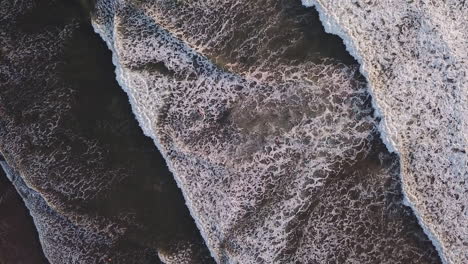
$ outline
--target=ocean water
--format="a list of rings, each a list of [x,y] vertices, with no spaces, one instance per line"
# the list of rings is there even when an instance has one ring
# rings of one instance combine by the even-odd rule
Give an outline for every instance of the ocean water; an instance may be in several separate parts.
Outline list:
[[[0,263],[35,263],[42,264],[48,263],[42,251],[37,232],[33,222],[25,205],[15,188],[4,173],[0,171],[0,253]]]
[[[25,0],[0,2],[0,152],[5,157],[4,168],[33,218],[43,250],[50,263],[355,263],[465,263],[467,206],[462,194],[466,186],[466,77],[463,72],[466,56],[464,47],[466,6],[462,4],[453,11],[442,4],[400,2],[396,4],[367,2],[278,0],[120,0],[64,1]],[[0,235],[0,263],[16,263],[1,253],[8,250]],[[35,230],[24,230],[25,236],[36,237]]]
[[[373,96],[373,105],[382,119],[379,129],[387,147],[399,155],[401,164],[401,176],[406,204],[412,207],[425,231],[436,246],[444,263],[466,263],[468,259],[468,232],[466,228],[468,221],[468,200],[463,198],[467,190],[468,168],[467,114],[468,98],[466,71],[468,26],[465,18],[468,13],[467,3],[458,1],[434,2],[425,1],[417,2],[403,1],[353,4],[340,1],[303,1],[305,5],[314,5],[320,10],[321,18],[328,32],[340,35],[346,43],[348,49],[361,63],[361,71],[369,82],[369,90]]]
[[[189,262],[212,263],[207,249],[186,207],[182,196],[158,151],[150,139],[144,136],[133,115],[127,98],[116,82],[110,53],[105,44],[94,32],[88,15],[77,2],[63,1],[0,1],[0,150],[6,161],[6,168],[34,220],[45,255],[51,263],[160,263],[158,253],[164,252],[167,257],[182,258]],[[1,264],[19,264],[8,259],[0,259]],[[2,211],[0,223],[5,219]],[[8,249],[2,246],[0,253]]]
[[[341,40],[324,32],[316,11],[302,6],[300,1],[262,1],[254,3],[247,1],[105,1],[97,1],[97,9],[92,18],[94,27],[112,51],[118,81],[127,94],[137,119],[145,134],[151,137],[165,158],[184,196],[190,210],[214,258],[220,263],[438,263],[440,259],[433,245],[419,225],[411,209],[403,204],[399,161],[395,154],[390,154],[380,138],[380,116],[375,113],[365,78],[358,73],[358,65],[346,52]]]

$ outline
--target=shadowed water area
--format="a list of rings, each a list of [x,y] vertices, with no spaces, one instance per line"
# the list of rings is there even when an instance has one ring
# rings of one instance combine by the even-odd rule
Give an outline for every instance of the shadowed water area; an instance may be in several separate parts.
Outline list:
[[[160,263],[161,254],[172,263],[214,263],[186,206],[181,192],[152,139],[144,136],[132,112],[128,98],[116,81],[110,52],[91,26],[89,13],[94,3],[83,1],[30,1],[0,4],[0,105],[0,149],[9,165],[25,182],[32,215],[35,219],[45,252],[51,263],[71,263],[78,258],[85,263]],[[345,263],[351,250],[362,257],[362,263],[376,263],[377,258],[402,263],[440,263],[435,250],[422,231],[410,209],[401,204],[402,195],[399,180],[397,158],[387,151],[374,130],[366,143],[369,152],[357,150],[352,162],[338,160],[332,167],[336,170],[325,180],[324,187],[318,193],[305,191],[300,195],[313,197],[288,225],[288,246],[275,261],[285,263],[315,250],[330,251],[328,261]],[[279,64],[285,61],[293,65],[309,62],[331,64],[356,65],[356,61],[348,54],[340,38],[325,33],[315,10],[302,7],[298,1],[280,1],[273,6],[281,19],[264,36],[271,40],[262,50],[235,50],[258,25],[250,22],[250,13],[240,14],[238,23],[242,26],[220,45],[206,48],[203,55],[221,70],[241,72],[262,62],[271,50],[293,43],[274,61]],[[245,148],[240,157],[251,155],[258,145],[293,128],[298,122],[273,105],[261,113],[248,114],[249,110],[240,105],[226,111],[220,123],[256,133],[258,142]],[[252,222],[260,223],[268,217],[269,206],[288,194],[280,189],[275,196],[262,200],[257,210],[232,230],[232,237],[224,238],[222,246],[227,255],[237,253],[243,238],[235,235],[249,229]],[[142,70],[164,75],[180,74],[179,69],[169,69],[164,63],[152,61],[145,64],[127,65],[134,70]],[[294,112],[308,111],[304,105],[288,101],[284,104]],[[376,237],[389,239],[370,248],[362,243]],[[371,109],[369,95],[363,95],[361,108]],[[338,242],[326,248],[328,236],[338,236]],[[122,30],[133,23],[123,19]],[[362,76],[355,72],[355,81],[363,81]],[[261,23],[266,20],[266,14],[259,13]],[[134,7],[148,1],[134,1]],[[170,6],[168,14],[178,9]],[[285,33],[293,27],[295,33]],[[306,112],[311,117],[315,112]],[[335,230],[329,233],[331,225]],[[266,262],[259,258],[258,263]]]
[[[0,118],[1,122],[2,151],[8,163],[42,196],[46,198],[55,211],[65,217],[65,223],[75,227],[71,231],[57,225],[64,223],[56,220],[57,216],[44,215],[47,208],[33,208],[33,216],[40,221],[50,221],[50,225],[39,226],[46,253],[52,263],[70,263],[74,253],[87,262],[102,261],[106,260],[113,263],[159,263],[157,253],[177,251],[178,247],[191,249],[193,262],[208,263],[210,257],[186,208],[183,199],[160,154],[150,139],[144,136],[132,113],[126,96],[116,82],[110,52],[91,27],[88,15],[81,6],[72,1],[23,1],[24,6],[2,3],[0,10],[9,13],[2,21],[2,34],[0,40],[3,45],[1,67],[2,82],[0,91],[2,107]],[[77,237],[69,232],[79,232]]]
[[[2,170],[0,170],[0,264],[19,263],[29,263],[46,264],[48,262],[43,254],[42,249],[39,243],[38,235],[29,213],[24,203],[14,187],[8,179]]]

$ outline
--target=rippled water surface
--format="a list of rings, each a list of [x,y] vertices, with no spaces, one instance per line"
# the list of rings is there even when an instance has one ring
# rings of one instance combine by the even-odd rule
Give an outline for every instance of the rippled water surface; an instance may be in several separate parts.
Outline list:
[[[0,2],[0,68],[0,150],[14,173],[23,179],[17,182],[36,222],[45,253],[52,263],[70,263],[78,258],[91,263],[159,263],[288,263],[440,263],[436,251],[422,230],[411,210],[402,204],[398,157],[388,152],[381,140],[366,83],[358,71],[358,64],[348,53],[339,37],[325,33],[315,9],[303,7],[299,1],[288,0],[186,1],[51,1],[27,0],[14,3]]]

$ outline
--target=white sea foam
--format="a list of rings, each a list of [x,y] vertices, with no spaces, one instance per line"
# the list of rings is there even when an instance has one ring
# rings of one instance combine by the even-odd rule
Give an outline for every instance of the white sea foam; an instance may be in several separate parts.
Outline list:
[[[468,231],[466,227],[468,216],[466,209],[468,200],[462,198],[468,187],[464,181],[468,179],[467,144],[467,99],[466,67],[467,31],[466,22],[454,22],[468,14],[466,6],[457,6],[457,3],[435,4],[427,3],[411,4],[407,2],[374,4],[368,3],[344,3],[339,1],[302,0],[303,5],[316,7],[326,30],[341,37],[352,55],[361,63],[361,71],[368,80],[375,107],[382,120],[380,127],[381,134],[389,150],[397,152],[402,160],[401,174],[406,204],[413,209],[421,225],[436,247],[444,263],[464,263],[468,261]],[[400,72],[396,79],[389,79],[387,73],[397,70],[399,65],[412,65],[407,71]],[[437,132],[433,123],[443,123],[446,119],[454,127]],[[424,131],[414,134],[414,113],[422,123],[421,127]],[[437,182],[458,180],[460,185],[437,187]],[[441,106],[442,110],[438,109],[440,116],[435,116],[424,105]],[[430,82],[420,83],[413,81],[422,76]],[[394,46],[391,41],[399,37],[400,46]],[[417,57],[408,56],[412,51],[420,52]],[[412,86],[402,98],[401,90]],[[411,97],[420,97],[421,101],[415,103]],[[413,121],[409,121],[408,114],[413,114]],[[446,160],[453,160],[447,169]],[[448,67],[459,68],[451,72]],[[447,219],[447,213],[455,217]],[[449,89],[454,89],[455,93],[450,94]],[[389,64],[389,60],[400,63]],[[424,182],[423,187],[418,187],[419,183]],[[418,147],[425,144],[430,148]],[[435,28],[444,30],[434,32]],[[399,97],[403,100],[391,100]],[[440,57],[444,57],[444,61],[440,61]]]
[[[98,9],[93,22],[96,30],[106,41],[113,52],[119,82],[129,96],[134,113],[146,134],[152,137],[165,158],[186,200],[192,215],[215,259],[221,263],[341,262],[346,255],[348,261],[364,263],[404,263],[406,257],[415,254],[430,263],[431,257],[403,227],[413,224],[398,200],[398,182],[395,177],[394,163],[388,153],[379,154],[385,162],[376,162],[366,156],[371,151],[378,152],[373,144],[376,121],[372,115],[365,84],[354,78],[356,68],[330,60],[312,61],[313,57],[289,59],[288,54],[302,48],[301,17],[290,17],[276,1],[268,1],[268,5],[247,5],[241,1],[212,1],[168,3],[164,1],[135,4],[122,1],[102,0],[97,3]],[[388,217],[386,227],[381,225],[371,208]],[[396,252],[388,255],[378,248],[392,247]]]

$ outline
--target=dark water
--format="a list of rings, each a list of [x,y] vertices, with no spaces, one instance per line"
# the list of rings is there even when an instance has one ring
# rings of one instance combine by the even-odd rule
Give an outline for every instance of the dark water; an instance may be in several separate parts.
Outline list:
[[[75,131],[79,131],[87,137],[98,141],[104,147],[107,160],[104,166],[123,168],[128,171],[128,175],[110,192],[106,198],[97,200],[82,209],[96,212],[103,215],[114,216],[123,210],[131,211],[136,217],[136,222],[144,227],[140,230],[136,229],[128,234],[129,243],[146,244],[152,245],[157,239],[157,247],[164,247],[171,244],[177,244],[179,239],[200,239],[198,232],[189,214],[180,191],[167,167],[163,158],[150,138],[144,136],[131,111],[127,96],[118,85],[115,79],[114,68],[111,62],[111,53],[95,33],[89,24],[84,24],[67,45],[65,56],[66,64],[63,70],[63,78],[73,83],[77,90],[72,115],[76,118],[68,124]],[[71,148],[81,148],[79,143]]]
[[[35,263],[39,264],[48,262],[43,254],[42,249],[39,242],[38,235],[31,217],[28,210],[13,186],[1,169],[0,172],[0,264],[19,263]]]
[[[69,218],[77,226],[81,226],[91,233],[103,230],[111,224],[125,231],[111,233],[111,248],[106,248],[105,254],[112,256],[135,249],[127,254],[135,259],[126,262],[115,258],[113,263],[160,263],[157,252],[176,253],[180,245],[190,244],[196,252],[192,258],[195,263],[209,263],[213,262],[189,213],[181,193],[163,159],[150,138],[144,136],[131,110],[127,96],[116,82],[110,52],[91,27],[89,17],[92,1],[23,1],[32,4],[22,7],[1,3],[0,8],[8,8],[9,17],[1,21],[0,41],[19,44],[16,48],[5,45],[1,52],[9,56],[0,57],[0,64],[4,67],[0,71],[0,149],[4,154],[9,165],[15,169],[56,208],[57,212]],[[298,1],[294,2],[281,1],[285,20],[301,15],[300,30],[303,34],[300,43],[286,55],[297,61],[310,59],[331,58],[349,65],[357,63],[346,51],[342,42],[338,37],[325,33],[315,10],[301,7]],[[1,209],[15,219],[23,219],[22,237],[30,237],[31,258],[41,259],[35,231],[17,198],[6,205],[20,207],[17,217],[13,209]],[[428,255],[433,257],[434,250],[425,238],[415,239],[423,233],[408,209],[403,212],[408,222],[407,229],[400,231],[419,246],[428,248]],[[362,157],[362,161],[349,170],[366,172],[376,166],[378,153],[386,152],[381,142],[377,140],[370,157]],[[66,263],[67,259],[60,259],[61,245],[53,242],[54,234],[47,234],[44,241],[51,244],[47,251],[53,263]],[[13,255],[1,255],[2,252],[9,252],[6,246],[16,240],[10,234],[5,244],[0,240],[0,264],[18,263],[10,260]],[[327,183],[332,187],[342,184],[349,176],[342,173]],[[87,245],[76,244],[72,241],[70,246],[78,251],[88,250]],[[393,190],[399,190],[400,186],[395,186],[397,179],[392,178]],[[57,237],[68,236],[55,230]],[[400,200],[402,195],[397,193],[393,199]],[[49,123],[57,124],[55,128],[49,129]],[[379,220],[373,219],[370,223],[377,225]],[[392,249],[386,249],[389,257],[392,253]],[[354,176],[353,180],[366,182]],[[2,180],[1,184],[7,186],[8,182]],[[13,194],[11,184],[7,189]],[[50,157],[56,158],[53,162],[48,161]],[[143,255],[132,255],[134,251]],[[18,244],[18,248],[27,246]],[[50,230],[39,230],[46,233]]]
[[[188,211],[180,191],[151,139],[144,136],[131,111],[128,99],[116,81],[110,52],[91,27],[88,14],[81,1],[28,1],[35,7],[12,5],[1,6],[3,12],[10,11],[10,21],[3,20],[3,36],[0,40],[20,43],[19,47],[4,50],[5,56],[2,62],[4,79],[0,89],[0,96],[4,111],[0,114],[2,138],[1,148],[10,166],[20,171],[40,193],[51,198],[50,202],[63,214],[90,232],[94,229],[100,230],[109,223],[125,229],[124,236],[115,240],[110,253],[116,255],[132,247],[149,253],[146,257],[134,258],[135,263],[158,262],[157,251],[170,252],[180,244],[191,244],[200,263],[211,263],[208,252]],[[47,236],[44,242],[52,244],[47,253],[62,251],[59,244],[53,244]],[[48,131],[48,123],[58,119],[57,128]],[[67,262],[58,255],[51,258],[53,263]],[[47,157],[51,157],[61,162],[46,163]],[[25,38],[31,38],[33,43],[19,42]],[[34,166],[36,162],[45,165],[39,170]],[[23,229],[31,236],[36,235],[33,230]],[[81,182],[81,186],[71,187],[73,182]],[[82,250],[77,240],[76,251]],[[96,226],[92,219],[102,221]],[[19,140],[15,142],[7,139],[13,137]],[[95,190],[87,192],[87,185]],[[57,238],[67,235],[56,233]],[[62,151],[59,155],[54,150]]]

